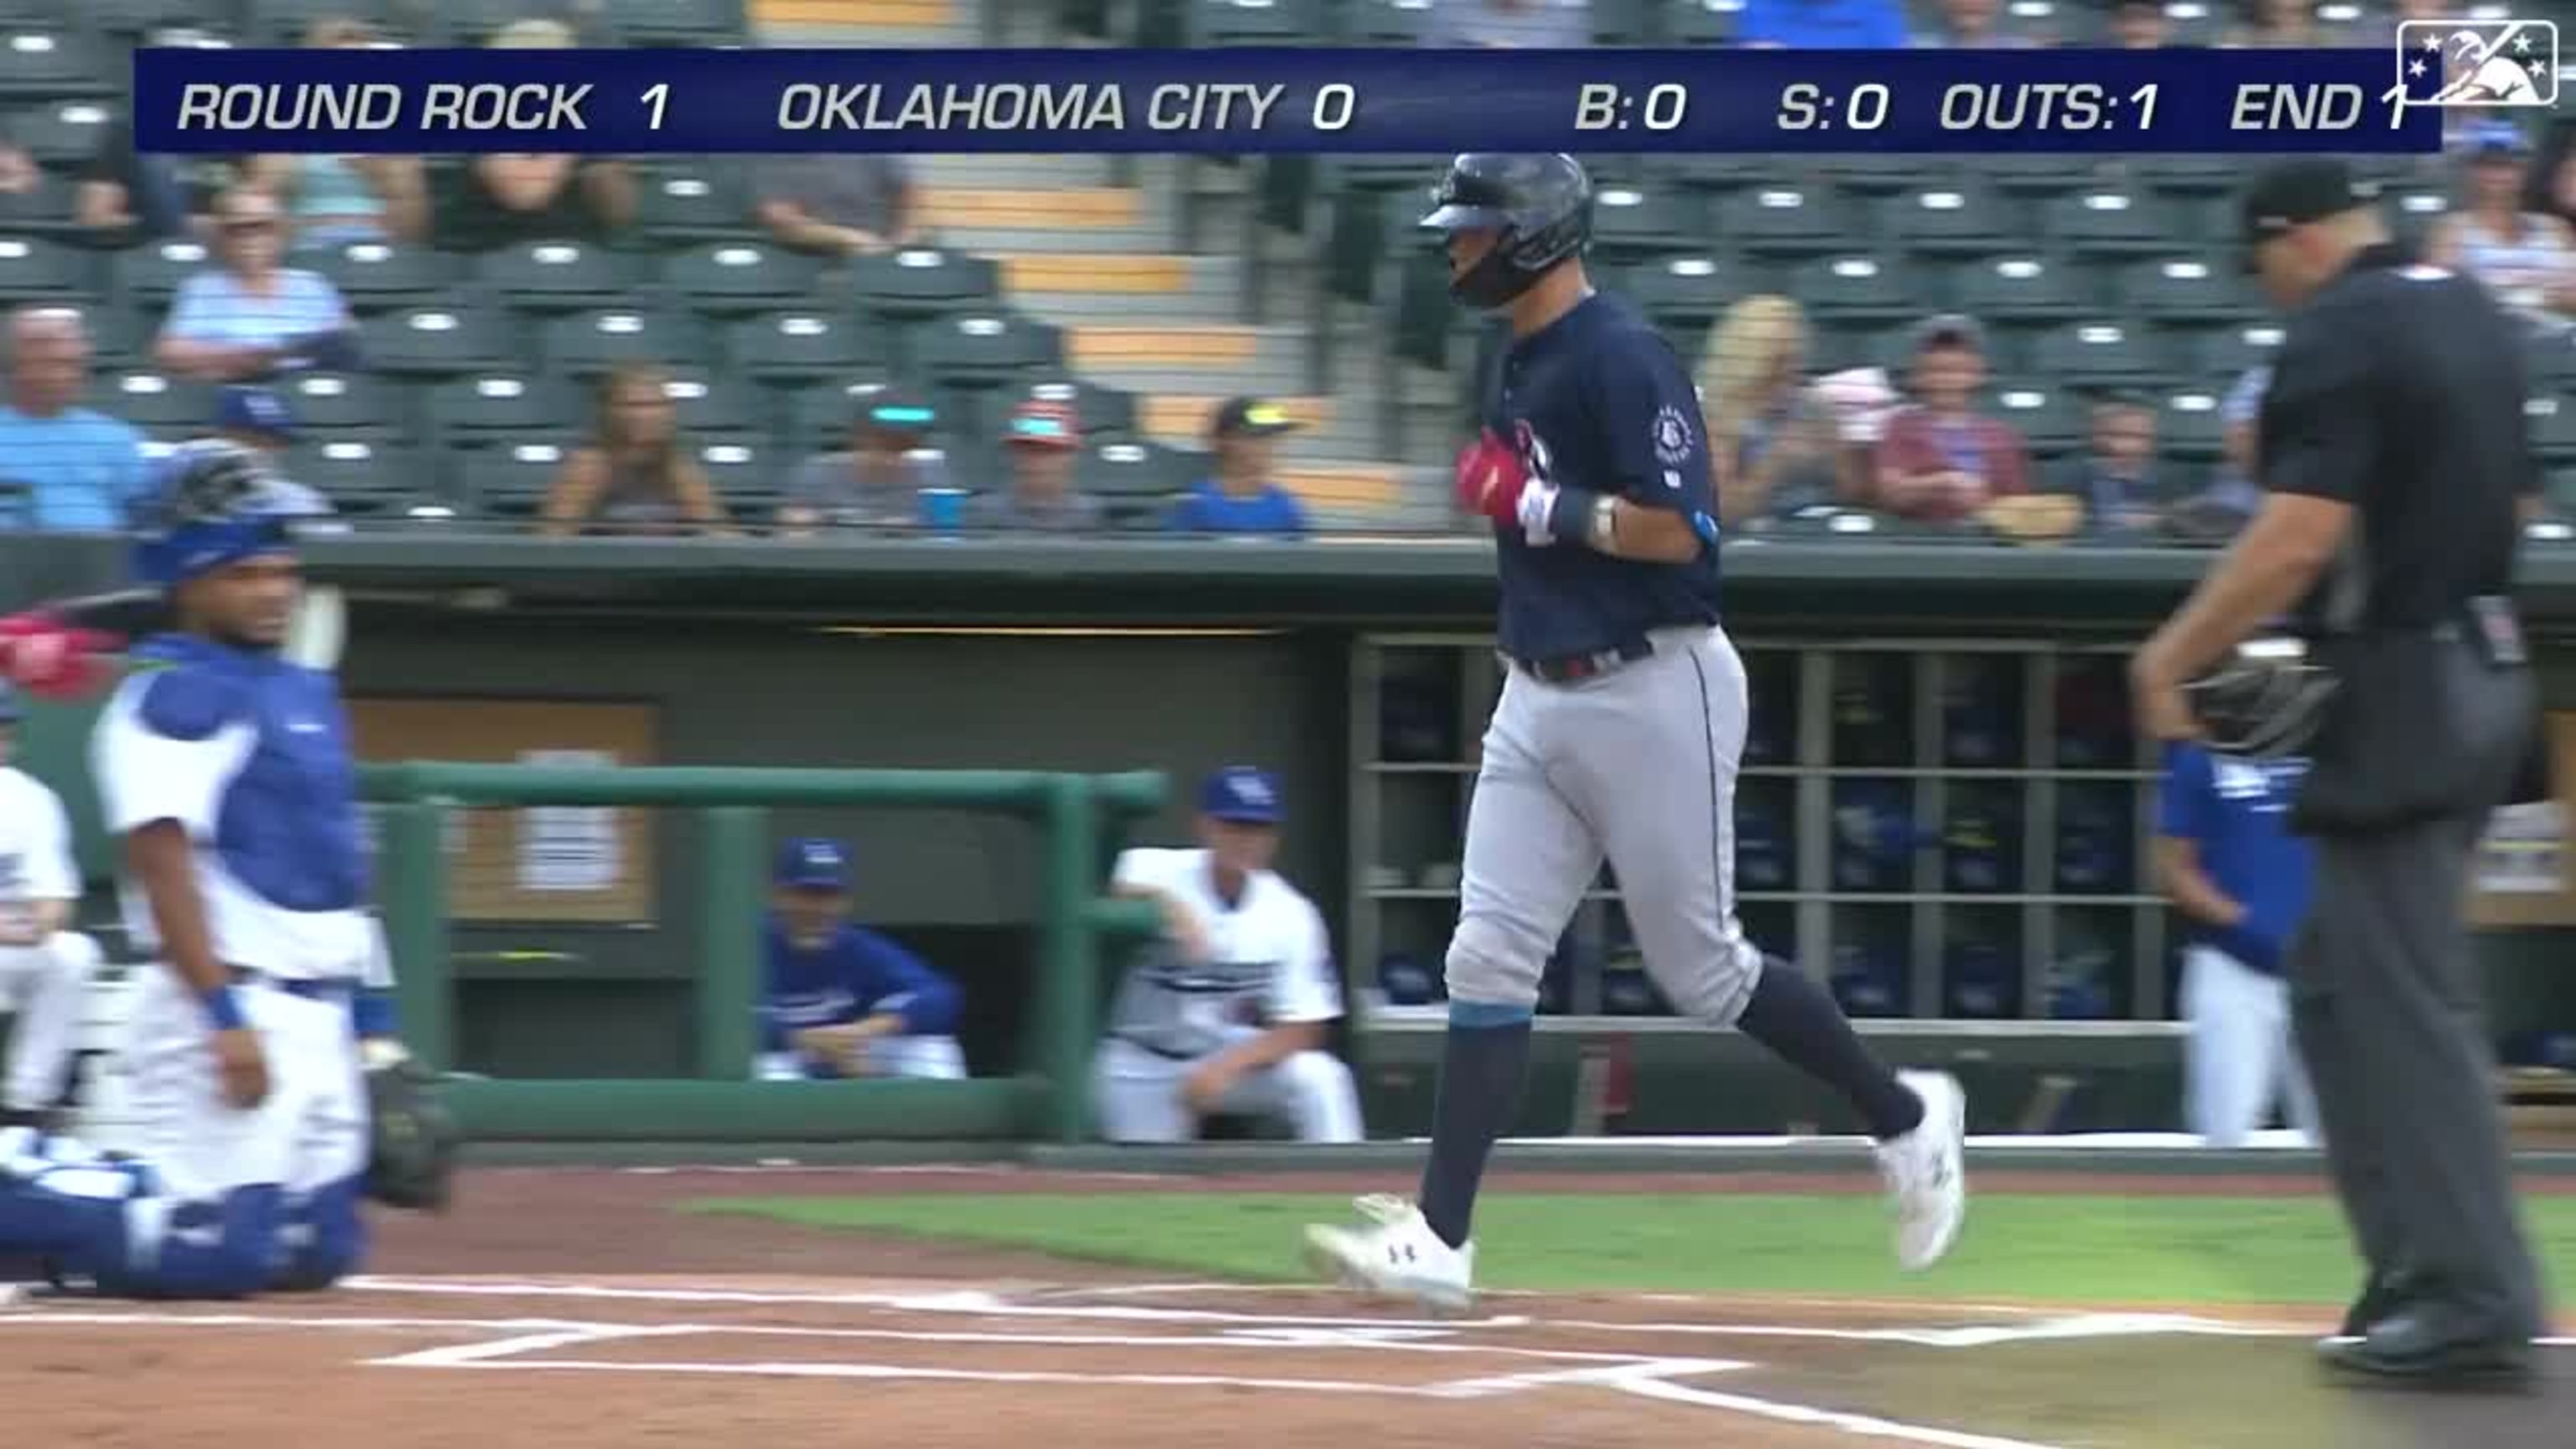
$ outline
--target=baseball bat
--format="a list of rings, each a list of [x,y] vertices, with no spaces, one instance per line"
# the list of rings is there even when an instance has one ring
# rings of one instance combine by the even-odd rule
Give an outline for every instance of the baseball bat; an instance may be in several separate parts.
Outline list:
[[[57,599],[36,607],[73,626],[118,634],[134,639],[171,628],[173,621],[165,596],[157,589],[135,588]],[[344,595],[334,585],[307,584],[280,652],[290,662],[326,672],[335,670],[345,648],[346,614]]]

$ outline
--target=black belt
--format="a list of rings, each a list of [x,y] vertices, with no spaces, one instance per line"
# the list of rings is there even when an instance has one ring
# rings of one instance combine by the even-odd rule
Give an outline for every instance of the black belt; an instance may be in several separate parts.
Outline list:
[[[240,985],[259,985],[307,999],[322,1001],[342,1000],[355,994],[358,985],[354,978],[286,978],[244,967],[234,967],[230,969],[233,983]]]
[[[1654,647],[1650,639],[1641,635],[1620,642],[1606,649],[1590,653],[1530,658],[1504,656],[1512,666],[1544,682],[1561,684],[1599,676],[1654,655]]]

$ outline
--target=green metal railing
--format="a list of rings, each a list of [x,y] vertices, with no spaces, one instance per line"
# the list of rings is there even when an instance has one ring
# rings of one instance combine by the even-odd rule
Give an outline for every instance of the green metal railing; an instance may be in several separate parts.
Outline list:
[[[457,1106],[478,1136],[568,1139],[721,1136],[1020,1136],[1079,1142],[1089,1131],[1088,1068],[1097,1035],[1096,1004],[1108,946],[1148,936],[1159,927],[1151,908],[1102,897],[1104,845],[1162,805],[1167,781],[1159,774],[651,767],[606,769],[410,762],[361,769],[361,793],[381,809],[381,905],[399,976],[399,1004],[410,1049],[437,1070],[455,1064],[449,863],[443,845],[444,816],[454,808],[543,806],[664,807],[702,811],[698,869],[707,934],[696,974],[695,1027],[699,1078],[684,1081],[458,1082]],[[827,806],[985,811],[1028,818],[1044,835],[1033,1001],[1020,1076],[955,1083],[752,1083],[768,808]]]

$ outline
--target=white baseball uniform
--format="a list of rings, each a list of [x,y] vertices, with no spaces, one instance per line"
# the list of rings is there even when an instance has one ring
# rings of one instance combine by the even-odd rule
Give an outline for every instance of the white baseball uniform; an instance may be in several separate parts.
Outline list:
[[[1151,954],[1131,971],[1119,990],[1095,1068],[1097,1104],[1105,1137],[1125,1144],[1193,1141],[1199,1127],[1181,1089],[1202,1063],[1276,1025],[1335,1021],[1343,1013],[1327,929],[1315,905],[1275,871],[1252,872],[1238,900],[1228,904],[1217,892],[1207,849],[1135,848],[1122,852],[1112,873],[1115,886],[1151,888],[1183,904],[1198,925],[1210,959],[1184,962],[1173,950]],[[1354,1078],[1343,1061],[1322,1050],[1305,1050],[1241,1077],[1218,1106],[1225,1113],[1286,1119],[1303,1141],[1340,1143],[1362,1140],[1361,1117]]]
[[[37,1112],[52,1107],[63,1089],[76,1048],[84,997],[99,968],[101,953],[90,937],[58,930],[30,946],[0,943],[0,1010],[12,1016],[5,1087],[0,1085],[0,1105],[17,1112]],[[63,805],[49,787],[18,769],[0,766],[0,929],[28,919],[35,902],[76,902],[82,894]]]

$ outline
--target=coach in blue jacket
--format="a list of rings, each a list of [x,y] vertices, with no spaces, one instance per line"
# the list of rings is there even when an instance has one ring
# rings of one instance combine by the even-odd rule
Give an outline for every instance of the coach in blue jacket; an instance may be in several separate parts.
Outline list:
[[[870,1076],[957,1079],[967,1076],[962,1052],[953,1034],[960,1012],[956,986],[895,941],[849,922],[848,851],[837,841],[806,837],[788,842],[776,869],[771,916],[764,929],[765,981],[758,1074],[763,1080],[828,1079]]]

